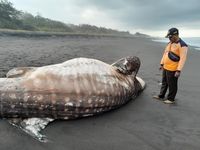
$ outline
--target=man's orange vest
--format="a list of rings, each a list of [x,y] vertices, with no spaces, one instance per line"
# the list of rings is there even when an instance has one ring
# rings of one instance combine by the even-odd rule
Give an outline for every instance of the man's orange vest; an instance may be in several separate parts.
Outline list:
[[[181,71],[185,63],[187,55],[188,48],[187,44],[182,40],[180,38],[179,41],[175,43],[173,43],[169,42],[166,47],[162,58],[160,64],[163,65],[164,69],[171,71],[177,71],[177,70]],[[174,53],[180,57],[180,60],[177,62],[174,61],[169,58],[168,55],[169,51],[170,51]]]

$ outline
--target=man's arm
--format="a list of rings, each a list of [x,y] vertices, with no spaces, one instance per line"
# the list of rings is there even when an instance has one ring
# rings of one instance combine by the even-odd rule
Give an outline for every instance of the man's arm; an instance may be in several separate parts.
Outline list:
[[[177,70],[175,74],[175,77],[179,77],[181,73],[181,71],[185,63],[187,55],[188,47],[184,46],[185,47],[181,47],[180,52],[180,61],[179,61]]]
[[[179,61],[177,70],[180,71],[181,71],[184,66],[187,56],[188,47],[184,46],[185,47],[181,47],[180,50],[180,61]]]

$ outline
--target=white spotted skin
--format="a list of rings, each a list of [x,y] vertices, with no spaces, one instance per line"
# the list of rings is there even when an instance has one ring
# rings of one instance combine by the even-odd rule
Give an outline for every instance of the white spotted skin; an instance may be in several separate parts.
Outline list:
[[[117,72],[115,68],[108,64],[98,60],[85,58],[77,58],[64,62],[64,63],[40,67],[32,69],[25,69],[29,72],[24,71],[22,76],[18,75],[17,78],[0,78],[0,83],[5,84],[4,88],[0,87],[1,105],[1,116],[14,116],[39,117],[41,116],[53,118],[60,118],[62,119],[89,116],[116,108],[129,101],[136,90],[135,87],[135,82],[136,78],[132,75],[124,75]],[[6,112],[6,107],[9,107],[10,103],[13,110],[9,112]],[[5,107],[1,104],[3,104],[2,99],[9,101]],[[141,83],[142,79],[138,81]],[[20,71],[18,68],[18,74]]]

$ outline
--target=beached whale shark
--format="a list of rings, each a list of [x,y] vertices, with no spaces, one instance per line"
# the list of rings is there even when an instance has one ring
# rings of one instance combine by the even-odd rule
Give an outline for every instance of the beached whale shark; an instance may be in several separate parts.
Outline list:
[[[72,119],[89,116],[100,114],[119,107],[138,96],[141,91],[145,88],[145,83],[140,77],[136,76],[140,66],[140,61],[138,57],[130,56],[122,59],[111,65],[95,59],[83,58],[75,58],[59,64],[40,67],[29,67],[15,68],[9,71],[6,78],[0,78],[0,117],[8,119],[10,123],[22,129],[33,136],[42,141],[44,141],[44,136],[39,132],[50,122],[56,119]]]

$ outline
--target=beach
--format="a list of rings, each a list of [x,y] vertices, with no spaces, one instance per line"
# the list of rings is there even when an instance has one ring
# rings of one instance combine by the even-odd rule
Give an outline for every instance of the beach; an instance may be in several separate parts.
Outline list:
[[[0,150],[55,150],[120,150],[124,149],[129,150],[198,150],[200,149],[200,113],[199,109],[200,105],[200,79],[200,67],[199,63],[200,55],[200,51],[195,50],[195,48],[190,46],[188,53],[188,58],[180,77],[179,82],[179,89],[177,95],[176,104],[172,105],[167,105],[160,101],[152,99],[153,95],[158,94],[160,87],[161,77],[161,73],[158,68],[166,44],[153,41],[149,38],[139,37],[79,36],[49,36],[45,37],[33,36],[29,37],[0,35],[0,77],[3,78],[9,70],[15,67],[28,67],[32,66],[36,67],[60,63],[70,59],[79,57],[94,58],[110,64],[123,57],[133,55],[138,56],[141,61],[141,67],[138,74],[146,83],[146,87],[140,96],[118,109],[100,115],[81,119],[65,121],[55,121],[47,126],[42,133],[46,135],[50,141],[47,143],[41,143],[25,133],[11,125],[5,120],[0,120]]]

